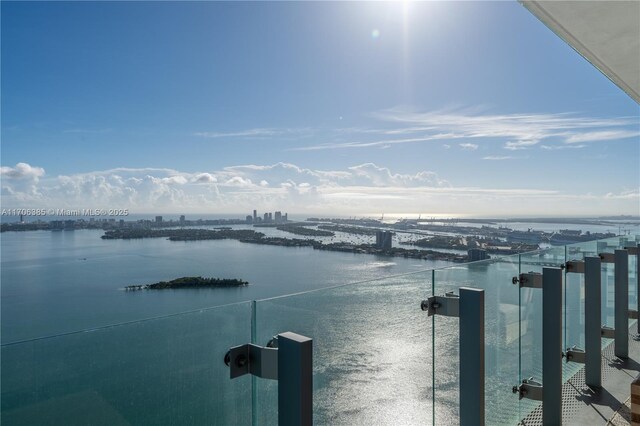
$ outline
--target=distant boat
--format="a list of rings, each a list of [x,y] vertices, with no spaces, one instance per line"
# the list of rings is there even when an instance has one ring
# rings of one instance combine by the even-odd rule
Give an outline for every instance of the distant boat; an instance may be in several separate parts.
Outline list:
[[[565,245],[582,242],[613,237],[617,235],[613,233],[589,233],[581,234],[581,231],[561,230],[553,234],[550,238],[550,244],[555,245]]]
[[[530,229],[527,231],[517,231],[515,230],[507,233],[506,235],[507,241],[512,242],[522,242],[539,244],[543,239],[543,232],[537,231],[533,231]]]

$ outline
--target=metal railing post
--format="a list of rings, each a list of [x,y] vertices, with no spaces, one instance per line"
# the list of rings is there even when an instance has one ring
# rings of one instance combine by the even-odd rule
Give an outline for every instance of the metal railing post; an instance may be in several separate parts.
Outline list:
[[[630,311],[630,318],[638,319],[637,324],[637,332],[640,336],[640,320],[639,316],[640,310],[640,243],[635,246],[626,246],[625,248],[628,252],[629,256],[636,255],[636,287],[635,291],[636,301],[636,308],[635,312]]]
[[[640,243],[638,243],[635,251],[636,257],[636,301],[637,303],[636,310],[639,316],[637,320],[637,333],[640,334]]]
[[[230,370],[230,378],[233,379],[248,374],[254,376],[278,381],[278,426],[311,426],[313,422],[313,410],[312,397],[313,387],[312,364],[312,339],[290,332],[280,333],[264,347],[250,343],[231,348],[225,356],[224,361]]]
[[[583,261],[578,260],[568,261],[565,265],[567,273],[584,273],[585,293],[585,323],[584,327],[585,341],[585,351],[574,346],[568,347],[565,354],[567,362],[585,363],[586,384],[593,387],[601,387],[601,345],[602,329],[600,325],[601,321],[601,257],[586,257]],[[579,317],[572,319],[579,323]]]
[[[636,311],[639,316],[637,320],[637,333],[640,334],[640,242],[635,249],[636,261],[636,303],[637,301]]]
[[[585,348],[586,364],[585,368],[586,382],[587,386],[601,387],[601,261],[599,257],[585,257]]]
[[[628,310],[629,287],[628,282],[628,254],[627,250],[621,249],[615,250],[614,291],[614,313],[615,319],[614,323],[615,335],[615,356],[626,359],[628,356],[628,331],[629,327],[628,320],[629,315]]]
[[[483,426],[485,422],[485,327],[484,312],[484,290],[464,287],[459,290],[460,297],[459,306],[459,330],[460,340],[459,344],[460,362],[460,425],[478,425]]]
[[[439,315],[453,317],[459,317],[459,377],[460,391],[459,395],[460,426],[475,425],[483,426],[485,422],[485,374],[484,289],[464,288],[459,289],[459,296],[451,292],[441,296],[433,296],[421,302],[421,309],[427,312],[428,316]]]
[[[278,426],[312,425],[313,410],[312,397],[313,378],[312,373],[312,339],[290,332],[278,335]]]
[[[542,284],[543,288],[543,339],[542,374],[543,394],[542,398],[543,404],[543,425],[560,425],[562,420],[562,279],[563,271],[558,268],[543,268]]]

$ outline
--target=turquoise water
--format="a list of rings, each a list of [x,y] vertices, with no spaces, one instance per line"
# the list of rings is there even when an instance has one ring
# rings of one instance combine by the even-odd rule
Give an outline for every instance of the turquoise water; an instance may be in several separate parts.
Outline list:
[[[489,424],[513,424],[536,406],[511,394],[511,387],[523,377],[540,377],[541,295],[533,289],[520,289],[511,282],[520,271],[540,271],[543,265],[558,265],[566,260],[564,246],[547,251],[436,270],[395,275],[445,265],[433,262],[316,251],[311,249],[250,245],[232,241],[174,242],[163,240],[102,241],[100,231],[2,233],[2,425],[50,424],[55,425],[201,425],[275,425],[277,421],[277,382],[245,376],[231,381],[222,360],[228,348],[252,341],[262,346],[274,335],[288,330],[314,338],[314,417],[316,424],[456,424],[458,416],[458,319],[428,317],[419,307],[423,298],[467,286],[485,289],[487,418]],[[248,288],[125,292],[122,286],[192,274],[243,278],[253,283]],[[572,316],[584,303],[574,276],[567,285],[565,313]],[[566,345],[581,344],[581,328],[574,319],[565,331]],[[594,243],[583,244],[582,251],[569,250],[573,259],[604,248]],[[98,329],[13,344],[8,342],[87,328]],[[317,291],[250,302],[236,302],[311,289]],[[612,288],[611,273],[603,267],[603,287],[607,295]],[[603,298],[603,321],[608,318],[609,301]],[[384,278],[333,288],[326,287],[380,277]],[[566,375],[576,372],[567,364]],[[135,320],[166,315],[145,321]]]
[[[242,243],[232,240],[212,241],[174,242],[163,239],[121,240],[102,240],[100,230],[67,231],[7,232],[1,235],[1,273],[2,343],[18,341],[226,304],[287,294],[441,266],[448,263],[312,250],[308,248],[277,247]],[[193,289],[129,292],[121,290],[126,285],[151,283],[183,276],[194,275],[243,279],[251,282],[247,288],[215,289]]]
[[[101,240],[102,231],[83,231],[2,233],[2,286],[2,424],[25,425],[41,424],[68,425],[250,424],[256,415],[260,424],[273,424],[277,416],[266,410],[265,399],[256,399],[258,411],[252,411],[252,379],[247,376],[231,381],[222,360],[228,348],[252,341],[252,312],[250,300],[322,288],[446,265],[447,263],[319,251],[313,249],[266,246],[227,241],[172,242],[164,239],[124,240]],[[309,294],[300,303],[277,308],[277,302],[261,302],[255,312],[260,341],[281,331],[310,332],[308,325],[329,326],[336,332],[322,332],[329,341],[318,338],[319,357],[348,335],[348,322],[356,321],[360,336],[357,343],[365,357],[383,353],[392,338],[404,328],[402,322],[395,319],[393,328],[384,318],[393,318],[395,303],[390,303],[384,313],[379,310],[387,301],[403,298],[404,309],[423,324],[405,336],[406,340],[426,331],[427,318],[416,308],[429,289],[428,273],[421,276],[403,280],[409,287],[400,291],[384,281]],[[187,275],[243,278],[251,283],[248,287],[235,289],[190,289],[128,292],[121,290],[126,285],[148,283]],[[332,396],[318,396],[327,413],[355,409],[355,414],[344,419],[363,419],[365,400],[349,405],[332,403]],[[353,366],[344,358],[352,348],[345,346],[334,361],[350,371]],[[366,330],[380,330],[386,341],[371,340]],[[334,375],[317,374],[319,387]],[[332,323],[319,322],[318,313]],[[319,419],[329,420],[328,414],[319,414]],[[362,321],[370,314],[372,322]],[[426,373],[429,364],[420,367]]]

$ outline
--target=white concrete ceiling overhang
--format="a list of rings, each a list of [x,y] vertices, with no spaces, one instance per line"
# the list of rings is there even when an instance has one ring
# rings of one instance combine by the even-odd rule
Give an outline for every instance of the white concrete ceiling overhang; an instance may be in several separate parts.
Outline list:
[[[640,103],[640,0],[623,1],[583,0],[562,1],[558,0],[519,0],[523,5],[540,20],[638,103]]]

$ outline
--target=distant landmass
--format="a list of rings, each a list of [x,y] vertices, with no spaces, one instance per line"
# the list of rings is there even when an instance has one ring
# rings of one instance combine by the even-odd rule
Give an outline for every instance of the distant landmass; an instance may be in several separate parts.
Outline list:
[[[144,285],[134,285],[126,286],[124,290],[133,291],[137,290],[156,289],[190,288],[233,287],[239,287],[248,285],[248,282],[238,279],[191,277],[182,277],[169,281],[162,281],[157,283]]]

